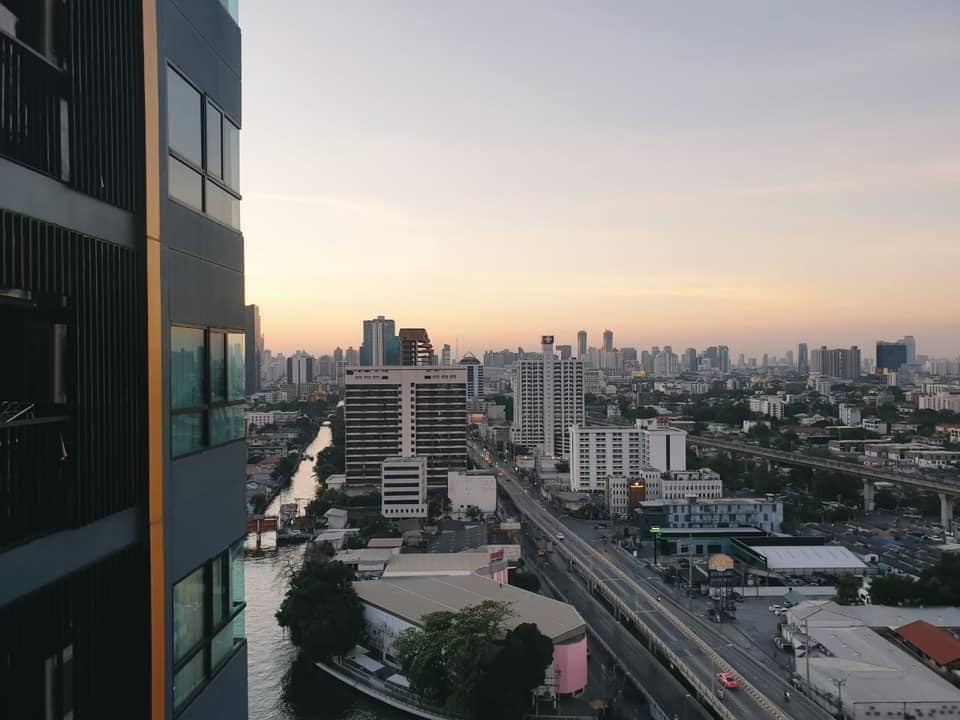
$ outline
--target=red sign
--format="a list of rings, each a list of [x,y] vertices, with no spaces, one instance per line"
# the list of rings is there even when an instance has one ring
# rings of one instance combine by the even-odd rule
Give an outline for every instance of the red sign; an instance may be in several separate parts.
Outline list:
[[[500,562],[504,560],[504,551],[502,548],[490,552],[489,561],[492,564],[496,562]]]

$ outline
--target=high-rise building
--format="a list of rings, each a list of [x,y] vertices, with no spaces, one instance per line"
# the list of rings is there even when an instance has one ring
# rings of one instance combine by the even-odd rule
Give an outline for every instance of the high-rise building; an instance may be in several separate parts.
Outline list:
[[[786,365],[790,367],[794,367],[794,354],[793,350],[787,350],[785,355],[785,359]]]
[[[875,366],[878,373],[885,372],[895,372],[908,363],[908,346],[902,342],[890,342],[877,340],[876,345],[876,362]]]
[[[247,718],[243,567],[245,526],[244,477],[245,314],[243,238],[239,230],[238,140],[241,112],[241,34],[235,18],[219,0],[124,2],[112,0],[0,1],[0,329],[0,669],[4,718]]]
[[[566,345],[557,345],[556,348],[561,360],[567,360],[571,359],[572,355],[572,346],[568,344]]]
[[[613,331],[606,329],[603,333],[603,344],[602,349],[606,352],[613,352],[614,348]]]
[[[811,371],[808,351],[808,347],[807,343],[801,343],[798,345],[797,360],[797,368],[799,372],[804,373]]]
[[[484,393],[483,381],[484,371],[483,365],[472,353],[468,352],[459,360],[459,365],[465,367],[466,371],[466,398],[468,401],[482,398]]]
[[[568,457],[570,445],[569,429],[571,425],[584,422],[584,380],[583,363],[580,359],[559,360],[554,353],[554,336],[542,336],[542,354],[535,359],[520,360],[515,364],[512,377],[514,410],[514,418],[511,433],[512,442],[530,449],[540,447],[545,455],[556,457]]]
[[[730,371],[730,358],[729,347],[721,344],[717,349],[718,366],[721,372],[726,373]]]
[[[907,364],[913,364],[917,363],[917,349],[915,337],[911,335],[907,335],[900,339],[898,342],[905,345],[907,349]]]
[[[359,354],[357,350],[353,346],[349,346],[344,353],[344,362],[346,366],[355,366],[359,365]]]
[[[381,315],[376,318],[363,321],[363,338],[359,353],[360,366],[391,366],[400,364],[400,342],[395,333],[395,322]]]
[[[428,513],[427,496],[427,462],[425,457],[395,457],[384,459],[381,465],[381,514],[387,519],[426,517]]]
[[[829,349],[825,346],[811,351],[811,372],[835,378],[856,380],[860,377],[861,369],[861,360],[860,351],[857,346],[852,346],[848,349],[843,348]]]
[[[444,344],[442,347],[440,363],[443,366],[450,366],[452,363],[451,350],[451,346],[448,344]]]
[[[686,349],[684,355],[684,369],[691,372],[695,372],[699,369],[697,353],[696,349],[691,347]]]
[[[577,359],[582,361],[586,359],[588,347],[588,340],[587,333],[584,329],[577,332]]]
[[[345,461],[346,479],[349,484],[380,484],[382,479],[381,465],[387,457],[426,457],[429,488],[442,488],[446,486],[448,470],[466,469],[466,369],[462,367],[418,367],[347,368],[345,387]]]
[[[259,308],[254,304],[245,306],[245,321],[244,325],[245,335],[245,391],[248,396],[261,391],[261,366],[264,342],[261,331]]]
[[[401,328],[399,332],[400,352],[400,365],[405,366],[436,365],[436,359],[428,333],[424,328]]]
[[[768,353],[762,353],[761,367],[765,368],[769,366],[769,358]]]
[[[312,355],[300,350],[286,359],[287,367],[287,383],[293,385],[301,385],[315,382],[317,375],[317,360]]]

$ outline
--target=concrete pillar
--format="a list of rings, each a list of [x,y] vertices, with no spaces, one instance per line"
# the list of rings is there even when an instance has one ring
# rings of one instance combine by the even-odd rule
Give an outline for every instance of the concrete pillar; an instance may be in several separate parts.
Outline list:
[[[938,493],[941,505],[941,523],[945,536],[950,532],[953,518],[954,504],[954,496],[943,493]]]
[[[874,483],[871,479],[863,478],[863,507],[865,512],[874,512],[875,508],[875,488]]]

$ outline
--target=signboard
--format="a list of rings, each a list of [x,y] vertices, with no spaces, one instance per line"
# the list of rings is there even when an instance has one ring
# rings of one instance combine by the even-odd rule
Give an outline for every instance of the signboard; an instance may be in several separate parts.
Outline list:
[[[503,547],[496,550],[492,550],[489,554],[489,565],[492,574],[507,569],[507,562],[505,559]]]
[[[658,526],[652,526],[649,530],[650,534],[655,536],[659,536],[662,532],[661,528]]]
[[[738,577],[735,571],[731,569],[725,570],[716,570],[708,570],[709,582],[710,588],[729,588],[736,587],[738,583]]]
[[[720,572],[728,570],[733,570],[734,566],[734,559],[728,555],[722,553],[718,553],[710,556],[708,560],[708,569],[712,571],[716,571]]]
[[[554,335],[543,335],[542,338],[542,345],[554,345]]]

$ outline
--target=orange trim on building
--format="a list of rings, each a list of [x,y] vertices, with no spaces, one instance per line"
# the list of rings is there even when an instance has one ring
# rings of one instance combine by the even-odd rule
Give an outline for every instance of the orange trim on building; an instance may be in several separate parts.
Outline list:
[[[149,522],[151,657],[151,720],[165,720],[168,694],[166,644],[166,595],[164,533],[164,500],[162,306],[160,224],[159,101],[157,14],[156,0],[143,0],[143,46],[145,142],[145,233],[147,333],[147,371]]]

